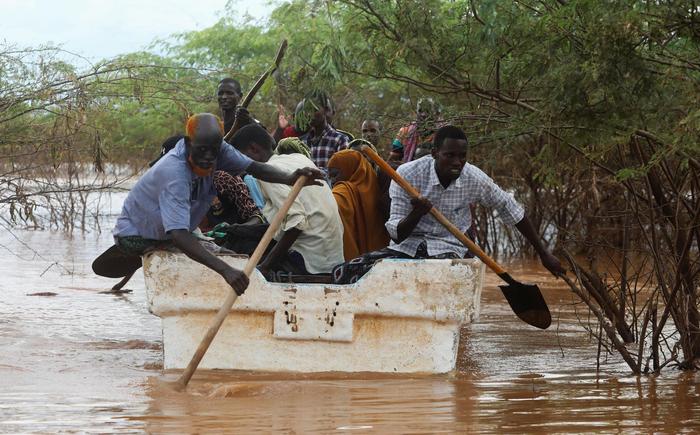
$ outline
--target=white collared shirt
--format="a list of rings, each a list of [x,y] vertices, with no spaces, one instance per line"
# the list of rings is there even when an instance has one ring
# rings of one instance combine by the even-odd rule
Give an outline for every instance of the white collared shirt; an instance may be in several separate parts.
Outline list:
[[[458,179],[454,181],[445,189],[439,181],[432,156],[425,156],[417,160],[401,165],[397,171],[425,197],[450,221],[464,233],[471,226],[472,220],[470,204],[477,203],[496,210],[500,218],[505,224],[514,225],[524,218],[524,209],[510,194],[501,189],[494,181],[478,168],[468,163],[464,166]],[[409,237],[397,244],[392,240],[388,248],[414,256],[420,243],[426,242],[429,256],[450,252],[454,252],[463,258],[468,249],[445,228],[431,214],[426,214],[421,219]],[[392,239],[397,238],[397,226],[410,212],[413,208],[410,202],[410,197],[399,185],[392,181],[389,191],[391,202],[390,218],[385,225]]]

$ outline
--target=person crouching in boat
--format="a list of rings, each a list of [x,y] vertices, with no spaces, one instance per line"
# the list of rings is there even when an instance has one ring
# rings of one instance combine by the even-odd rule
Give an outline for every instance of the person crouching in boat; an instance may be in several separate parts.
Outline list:
[[[514,225],[531,244],[539,255],[543,266],[556,276],[565,272],[559,260],[544,248],[522,206],[481,170],[467,162],[468,140],[461,128],[449,125],[440,128],[435,134],[431,154],[400,166],[396,171],[420,192],[421,198],[413,199],[396,183],[392,182],[390,187],[391,209],[386,228],[392,240],[388,248],[370,253],[335,268],[332,281],[343,284],[355,282],[370,269],[372,265],[382,258],[463,258],[469,254],[467,248],[436,220],[431,216],[426,216],[434,204],[445,217],[466,234],[472,223],[471,204],[477,203],[489,208],[495,208],[501,220],[508,225]]]
[[[294,202],[289,211],[279,234],[275,237],[276,244],[257,268],[269,279],[280,280],[286,274],[308,275],[313,274],[329,274],[335,265],[343,262],[343,227],[334,198],[328,185],[324,184],[303,189]],[[257,162],[265,162],[281,171],[294,171],[299,168],[314,167],[313,161],[301,153],[282,154],[274,155],[275,141],[262,127],[255,125],[246,125],[233,136],[231,143],[241,152]],[[263,215],[269,220],[274,216],[291,191],[289,187],[257,179],[265,201]]]
[[[217,167],[236,174],[246,171],[259,179],[274,183],[293,184],[300,175],[308,176],[307,185],[312,185],[324,175],[317,169],[309,167],[288,171],[263,163],[252,161],[223,140],[223,126],[219,118],[212,114],[202,113],[190,117],[186,124],[186,136],[178,142],[174,149],[161,158],[136,184],[128,194],[113,232],[117,247],[127,255],[141,255],[151,250],[174,245],[189,257],[220,274],[239,296],[248,287],[248,277],[241,271],[232,267],[206,250],[190,232],[195,230],[206,213],[216,192],[213,185],[212,174]]]
[[[376,172],[364,155],[353,149],[337,151],[328,162],[328,173],[331,180],[332,189],[344,227],[343,238],[344,258],[348,261],[368,252],[385,248],[389,242],[389,236],[384,227],[385,221],[381,208],[381,193],[380,186]]]

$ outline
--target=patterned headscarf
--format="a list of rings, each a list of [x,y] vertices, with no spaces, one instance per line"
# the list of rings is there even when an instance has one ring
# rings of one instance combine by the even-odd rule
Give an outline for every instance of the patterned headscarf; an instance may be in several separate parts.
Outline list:
[[[289,154],[298,153],[303,155],[308,158],[310,158],[310,151],[307,145],[298,138],[296,137],[289,137],[280,140],[275,150],[275,154]]]

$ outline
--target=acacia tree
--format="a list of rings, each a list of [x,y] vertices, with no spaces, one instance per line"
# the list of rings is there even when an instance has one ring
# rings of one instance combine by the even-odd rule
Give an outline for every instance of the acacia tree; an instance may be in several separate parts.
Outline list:
[[[412,119],[416,96],[432,96],[443,105],[443,121],[463,126],[470,138],[470,158],[526,204],[529,216],[551,246],[559,248],[576,274],[569,284],[594,313],[606,343],[611,343],[635,372],[658,370],[669,364],[692,368],[700,355],[700,315],[697,308],[700,273],[699,169],[700,109],[697,104],[700,78],[700,19],[696,2],[568,0],[341,0],[336,2],[294,0],[281,3],[264,24],[235,21],[235,6],[228,6],[228,16],[206,30],[180,34],[158,46],[166,55],[135,53],[92,66],[84,73],[41,52],[7,51],[0,58],[0,141],[5,151],[2,202],[31,207],[26,183],[18,189],[19,171],[66,166],[64,160],[96,163],[133,159],[143,163],[153,157],[162,138],[178,132],[187,114],[200,110],[217,111],[212,95],[219,78],[233,75],[247,88],[268,65],[281,38],[289,39],[289,52],[276,76],[262,90],[250,109],[269,126],[274,125],[277,103],[291,110],[304,93],[321,88],[334,95],[338,108],[335,123],[355,133],[366,115],[382,120],[388,136]],[[489,214],[479,209],[480,242],[492,253],[512,253],[523,249],[519,238],[513,237]],[[615,275],[604,275],[598,258],[605,258],[618,267]]]
[[[360,32],[364,38],[328,41],[337,62],[346,74],[405,83],[437,96],[451,109],[452,121],[465,126],[476,145],[473,158],[523,198],[540,229],[561,247],[589,253],[593,259],[606,251],[620,266],[618,278],[607,284],[593,262],[586,270],[570,257],[581,283],[570,281],[571,287],[591,306],[611,341],[636,373],[645,368],[644,355],[653,360],[652,371],[670,363],[692,368],[700,355],[700,321],[697,291],[700,278],[699,243],[698,114],[698,10],[693,1],[668,3],[635,1],[617,2],[581,1],[397,1],[346,0],[331,6],[338,34]],[[637,352],[629,352],[623,342],[638,341]],[[630,258],[646,267],[631,268]],[[658,306],[663,312],[658,320],[655,314]],[[666,358],[658,361],[665,348]]]
[[[0,187],[0,205],[5,222],[10,225],[23,224],[35,228],[55,227],[71,231],[77,227],[83,230],[100,223],[94,202],[100,198],[90,194],[113,190],[156,155],[160,142],[184,122],[188,113],[204,103],[193,90],[202,80],[202,72],[169,62],[157,56],[140,53],[78,67],[65,60],[70,54],[54,47],[20,49],[4,45],[0,50]],[[131,161],[134,167],[122,166]]]

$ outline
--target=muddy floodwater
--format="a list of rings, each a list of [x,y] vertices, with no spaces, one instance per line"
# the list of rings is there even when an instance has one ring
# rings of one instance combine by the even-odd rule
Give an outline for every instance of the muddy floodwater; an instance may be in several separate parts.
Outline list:
[[[616,433],[687,433],[700,432],[700,388],[698,375],[669,369],[657,377],[634,377],[616,355],[602,357],[600,371],[595,372],[597,347],[578,323],[588,318],[585,310],[560,283],[548,277],[536,263],[513,263],[511,274],[521,280],[539,282],[553,314],[554,324],[545,332],[529,327],[515,319],[497,287],[497,277],[489,272],[483,294],[481,320],[462,329],[458,370],[454,375],[434,376],[350,375],[340,374],[304,375],[219,371],[197,372],[185,394],[163,387],[162,380],[175,379],[177,372],[162,372],[160,319],[147,312],[143,277],[138,273],[126,287],[134,292],[121,295],[100,294],[116,282],[93,275],[89,263],[112,243],[109,231],[70,238],[58,232],[18,231],[1,235],[2,260],[0,264],[0,433],[112,432],[225,433],[525,433],[601,432]]]

